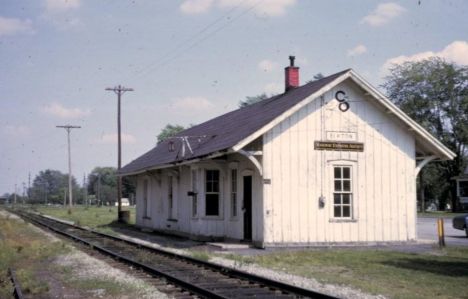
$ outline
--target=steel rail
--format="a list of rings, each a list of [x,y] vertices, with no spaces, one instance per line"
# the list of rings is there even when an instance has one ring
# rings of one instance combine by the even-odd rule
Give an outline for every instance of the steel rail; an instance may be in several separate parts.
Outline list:
[[[13,294],[14,298],[19,299],[23,299],[24,297],[22,293],[21,286],[19,282],[16,277],[15,271],[13,269],[9,268],[8,269],[8,274],[13,285]]]
[[[34,215],[55,223],[65,226],[84,231],[89,232],[101,237],[111,239],[115,241],[121,242],[161,255],[177,260],[204,267],[221,273],[230,277],[257,283],[268,288],[273,288],[279,291],[302,297],[322,299],[337,299],[339,298],[325,294],[295,286],[263,277],[243,271],[223,266],[194,258],[177,254],[158,248],[153,247],[93,230],[47,217],[35,213]],[[196,286],[155,268],[141,263],[137,261],[120,255],[102,247],[98,246],[78,237],[59,230],[50,225],[39,223],[58,233],[66,236],[88,245],[103,253],[114,256],[120,260],[154,274],[160,276],[164,277],[168,280],[202,296],[207,296],[210,298],[229,298],[218,294],[214,294],[210,291]],[[25,215],[23,216],[35,222],[39,222]]]
[[[121,255],[117,253],[100,246],[87,241],[84,239],[70,233],[61,230],[54,227],[38,221],[32,218],[25,215],[21,215],[32,221],[46,227],[51,230],[57,233],[89,246],[94,249],[100,252],[115,258],[119,261],[125,262],[125,263],[130,265],[141,269],[151,274],[162,277],[175,284],[180,286],[185,289],[197,295],[209,298],[220,299],[225,299],[229,298],[189,283],[163,271],[158,270],[153,267],[143,264],[137,261],[127,257]],[[71,225],[59,222],[49,218],[46,219],[66,225],[71,226],[75,228],[82,229],[86,231],[93,232],[93,231],[82,228],[75,225]]]

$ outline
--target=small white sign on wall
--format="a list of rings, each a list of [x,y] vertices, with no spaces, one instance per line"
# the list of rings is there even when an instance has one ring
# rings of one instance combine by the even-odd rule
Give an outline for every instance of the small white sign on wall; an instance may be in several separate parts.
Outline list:
[[[327,130],[326,135],[327,140],[340,141],[356,141],[357,139],[357,133],[355,132],[346,132],[332,131],[328,131]]]

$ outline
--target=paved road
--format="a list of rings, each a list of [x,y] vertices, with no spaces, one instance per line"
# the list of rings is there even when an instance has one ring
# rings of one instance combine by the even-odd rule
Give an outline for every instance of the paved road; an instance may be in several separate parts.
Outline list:
[[[419,217],[417,221],[417,239],[438,240],[437,233],[437,218]],[[452,227],[452,219],[444,219],[444,223],[445,235],[446,236],[445,241],[447,245],[468,246],[468,239],[465,235],[465,232],[461,230],[457,230]]]

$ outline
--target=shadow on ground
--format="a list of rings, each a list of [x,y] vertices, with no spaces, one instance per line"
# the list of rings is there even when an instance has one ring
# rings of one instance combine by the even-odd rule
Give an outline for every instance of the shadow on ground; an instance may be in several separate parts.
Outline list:
[[[427,272],[435,274],[449,276],[453,277],[468,276],[468,262],[462,261],[434,261],[433,259],[415,258],[405,258],[403,259],[395,259],[397,260],[383,262],[382,264],[390,266],[412,270]]]
[[[125,235],[132,238],[138,239],[144,241],[151,242],[158,245],[166,247],[170,247],[180,249],[196,249],[205,248],[204,243],[191,240],[184,237],[174,235],[167,233],[156,231],[147,232],[143,232],[140,228],[132,224],[125,224],[116,220],[108,224],[99,226],[98,228],[107,230],[111,230],[113,233]]]

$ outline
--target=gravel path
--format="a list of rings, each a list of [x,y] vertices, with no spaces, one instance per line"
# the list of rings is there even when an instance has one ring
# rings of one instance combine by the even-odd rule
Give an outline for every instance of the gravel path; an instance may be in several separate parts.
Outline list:
[[[169,298],[166,294],[159,292],[156,288],[149,285],[144,281],[109,265],[103,261],[90,256],[82,251],[74,250],[72,252],[66,255],[59,256],[55,261],[55,264],[72,269],[72,275],[78,279],[92,279],[107,280],[118,283],[123,286],[129,286],[133,288],[138,292],[139,296],[138,298],[151,299],[158,299]],[[97,289],[90,292],[100,293],[104,296],[105,290],[103,289]],[[121,297],[116,298],[128,298],[123,293]]]
[[[380,295],[376,296],[365,293],[359,290],[344,286],[325,284],[319,282],[314,279],[307,278],[279,271],[275,271],[270,269],[264,268],[254,264],[245,264],[219,257],[210,258],[210,262],[229,267],[238,269],[249,273],[254,274],[289,284],[334,296],[339,298],[356,299],[382,299],[387,297]]]

